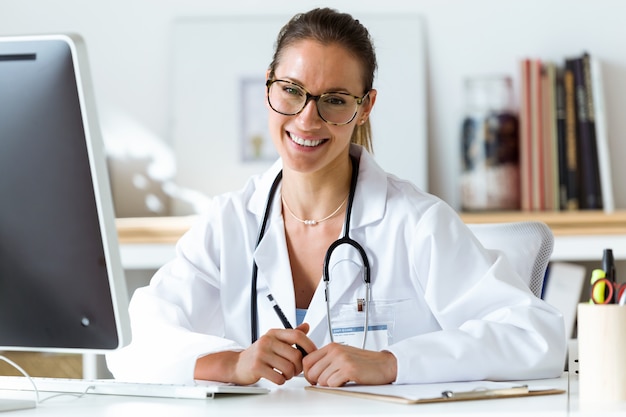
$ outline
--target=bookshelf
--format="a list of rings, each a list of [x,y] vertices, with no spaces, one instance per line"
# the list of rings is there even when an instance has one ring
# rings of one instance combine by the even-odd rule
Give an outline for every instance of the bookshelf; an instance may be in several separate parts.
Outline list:
[[[529,221],[541,221],[546,223],[552,230],[556,238],[567,236],[589,236],[594,235],[607,236],[626,235],[626,211],[618,211],[611,213],[606,213],[602,211],[588,210],[581,210],[577,211],[546,211],[512,212],[466,213],[461,214],[462,219],[467,223],[483,223]]]
[[[556,261],[587,261],[599,259],[603,249],[609,247],[613,249],[616,260],[626,260],[626,210],[607,213],[600,211],[583,210],[568,212],[500,212],[462,213],[461,217],[467,223],[481,223],[510,222],[536,220],[545,222],[555,234],[555,246],[552,259]],[[121,251],[122,263],[125,269],[156,269],[174,257],[176,242],[195,220],[195,216],[174,216],[170,217],[134,218],[120,218],[116,220]]]
[[[616,261],[626,260],[626,210],[620,210],[610,213],[606,213],[602,211],[581,210],[579,211],[563,211],[475,213],[462,213],[461,216],[466,223],[481,223],[527,221],[537,220],[546,223],[554,233],[555,243],[551,260],[556,261],[578,262],[596,261],[600,259],[605,248],[612,248]]]

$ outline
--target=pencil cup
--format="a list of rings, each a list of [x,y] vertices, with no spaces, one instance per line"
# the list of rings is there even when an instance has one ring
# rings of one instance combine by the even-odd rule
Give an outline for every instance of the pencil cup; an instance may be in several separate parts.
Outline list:
[[[579,370],[579,397],[581,403],[608,403],[626,401],[626,307],[614,304],[601,305],[582,303],[578,305],[578,348]]]

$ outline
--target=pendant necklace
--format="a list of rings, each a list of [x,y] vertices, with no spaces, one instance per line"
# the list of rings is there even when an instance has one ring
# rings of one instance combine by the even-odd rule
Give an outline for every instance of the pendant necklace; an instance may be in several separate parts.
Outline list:
[[[348,198],[348,196],[344,199],[340,205],[329,215],[320,220],[308,219],[301,219],[295,215],[287,204],[283,196],[281,194],[281,199],[283,204],[287,210],[290,215],[297,221],[310,226],[314,226],[331,218],[336,215],[346,202]]]

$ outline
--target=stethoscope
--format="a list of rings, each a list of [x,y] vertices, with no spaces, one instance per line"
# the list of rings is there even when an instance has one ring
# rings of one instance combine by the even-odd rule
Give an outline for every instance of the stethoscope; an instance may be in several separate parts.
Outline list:
[[[370,269],[368,258],[366,253],[361,245],[349,236],[351,213],[358,178],[359,164],[358,158],[350,156],[352,164],[351,182],[344,223],[344,235],[330,245],[326,253],[323,266],[323,278],[325,285],[325,298],[327,313],[328,328],[331,342],[334,341],[331,322],[330,307],[330,293],[329,289],[330,279],[329,265],[332,254],[340,245],[348,245],[357,250],[362,260],[364,272],[363,278],[366,289],[365,293],[364,312],[364,322],[362,348],[365,348],[368,330],[370,297],[371,290]],[[251,340],[253,344],[258,338],[258,314],[257,291],[257,282],[258,268],[256,263],[253,259],[251,290]],[[282,179],[282,169],[274,180],[269,192],[264,213],[255,248],[258,246],[264,236],[273,200],[278,186]]]

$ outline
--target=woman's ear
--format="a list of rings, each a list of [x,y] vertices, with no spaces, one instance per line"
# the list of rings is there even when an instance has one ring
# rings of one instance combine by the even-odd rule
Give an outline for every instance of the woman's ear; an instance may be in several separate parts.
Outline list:
[[[362,124],[366,121],[375,103],[377,94],[377,90],[373,89],[368,93],[368,98],[364,101],[362,108],[363,112],[359,120],[362,120],[363,122]]]
[[[265,90],[264,91],[265,98],[264,102],[267,109],[271,110],[267,97],[267,91],[268,93],[267,86],[267,82],[270,78],[270,72],[269,68],[266,72],[265,82],[263,87],[264,87]]]

